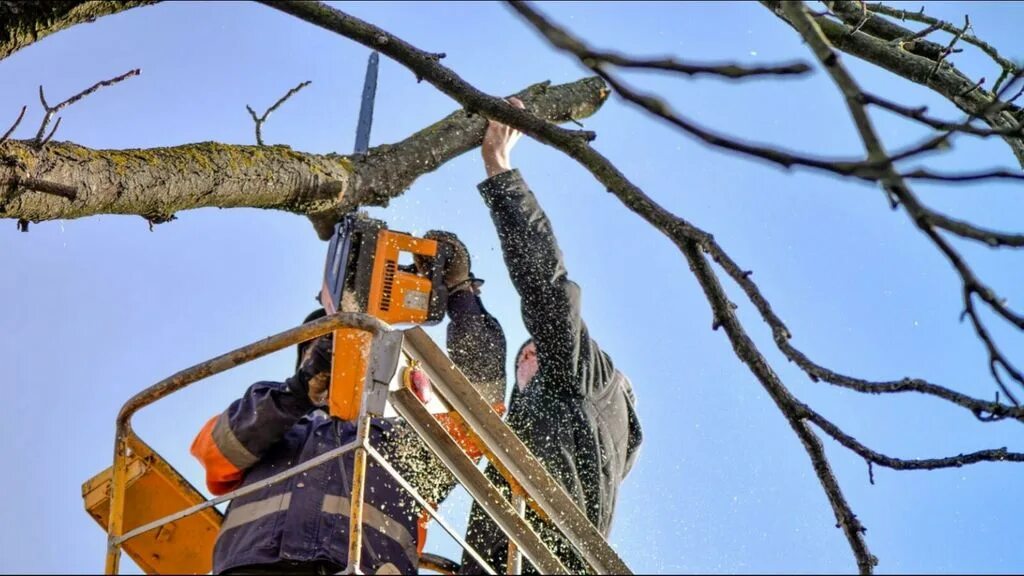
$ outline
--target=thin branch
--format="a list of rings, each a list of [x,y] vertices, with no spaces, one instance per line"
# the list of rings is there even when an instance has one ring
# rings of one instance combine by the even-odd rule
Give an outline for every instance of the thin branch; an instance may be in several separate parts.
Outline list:
[[[39,87],[39,97],[45,111],[44,117],[35,138],[36,147],[41,148],[53,135],[56,129],[56,126],[44,140],[46,129],[55,114],[85,97],[104,87],[110,86],[131,77],[139,75],[142,71],[139,69],[133,69],[121,75],[111,79],[99,82],[67,99],[51,108],[46,101],[42,86]]]
[[[758,76],[779,76],[802,75],[809,71],[810,67],[804,63],[796,63],[765,66],[749,67],[736,64],[703,64],[687,63],[671,57],[659,58],[642,58],[632,57],[613,52],[587,49],[584,53],[584,58],[607,64],[625,68],[658,70],[678,73],[691,76],[702,75],[708,75],[731,79],[741,79]]]
[[[38,148],[42,149],[54,136],[62,120],[62,117],[59,117],[55,123],[52,129],[46,137],[38,144]]]
[[[757,76],[803,75],[811,69],[808,65],[800,62],[787,64],[757,67],[746,67],[735,64],[700,64],[684,62],[672,57],[658,58],[639,58],[605,50],[592,49],[579,40],[559,30],[541,30],[545,35],[552,34],[558,35],[557,43],[581,58],[587,66],[592,68],[602,63],[627,68],[662,70],[691,76],[698,75],[709,75],[732,79],[738,79]]]
[[[925,459],[903,459],[891,457],[873,450],[843,431],[833,423],[805,405],[800,405],[804,417],[842,445],[854,452],[869,462],[896,470],[933,470],[949,468],[958,468],[967,465],[985,462],[1024,462],[1024,453],[1010,452],[1006,448],[990,449],[949,457]]]
[[[848,503],[830,465],[820,440],[803,420],[800,402],[794,398],[773,370],[746,332],[735,313],[734,306],[729,300],[712,268],[700,250],[700,244],[694,241],[676,238],[675,242],[684,253],[712,308],[716,324],[723,327],[739,359],[745,363],[774,401],[800,440],[811,460],[812,466],[831,505],[836,519],[836,527],[841,528],[851,548],[861,574],[871,574],[878,560],[870,551],[864,539],[865,529]]]
[[[970,182],[986,180],[1024,180],[1024,172],[1011,169],[993,169],[971,173],[940,173],[925,169],[921,168],[899,174],[901,179],[908,179],[951,182]]]
[[[263,123],[268,119],[269,115],[273,112],[292,96],[311,83],[311,81],[304,81],[299,84],[290,90],[265,111],[263,115],[258,117],[254,110],[246,104],[246,108],[250,114],[255,124],[255,129],[257,144],[263,147],[262,133],[261,131]]]
[[[929,218],[931,224],[965,238],[976,240],[994,247],[1024,247],[1024,234],[1010,234],[982,228],[969,223],[946,216],[930,210]]]
[[[913,34],[908,36],[896,38],[890,41],[888,45],[892,46],[902,48],[907,44],[911,44],[916,40],[924,38],[941,27],[939,23],[936,23]]]
[[[943,120],[928,116],[926,106],[916,107],[905,106],[877,95],[865,92],[863,96],[866,103],[875,105],[907,118],[936,129],[969,134],[982,137],[998,136],[1024,138],[1024,125],[1017,123],[1011,126],[1002,127],[997,129],[980,128],[967,124]]]
[[[972,290],[964,288],[963,298],[965,307],[962,316],[970,319],[978,337],[984,344],[989,355],[989,366],[991,375],[999,387],[1015,406],[1021,404],[1005,385],[999,372],[999,367],[1002,366],[1013,379],[1024,387],[1024,374],[1015,368],[998,348],[980,318],[974,306]]]
[[[953,53],[954,46],[963,36],[970,27],[970,20],[968,15],[965,15],[965,23],[963,27],[956,32],[948,44],[940,53],[933,68],[926,78],[926,82],[939,70],[942,64],[949,55]],[[984,78],[975,85],[975,88],[980,87],[984,80]]]
[[[6,202],[12,199],[27,191],[36,191],[72,200],[77,199],[77,191],[74,187],[54,182],[43,180],[36,178],[25,178],[14,176],[1,183],[4,186],[13,189],[15,192],[12,197],[6,198]]]
[[[0,144],[2,144],[7,140],[20,124],[24,116],[28,106],[23,106],[17,118],[13,124],[0,138]]]

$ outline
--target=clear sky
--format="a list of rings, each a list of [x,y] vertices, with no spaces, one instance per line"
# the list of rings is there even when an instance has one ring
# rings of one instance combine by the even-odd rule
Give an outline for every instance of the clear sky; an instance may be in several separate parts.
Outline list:
[[[0,572],[100,572],[103,565],[105,535],[83,511],[79,485],[110,464],[115,413],[133,393],[183,368],[292,326],[313,309],[326,249],[304,217],[270,211],[207,209],[187,212],[150,232],[143,218],[116,216],[41,223],[20,234],[12,221],[0,222],[0,363],[3,381]],[[639,462],[623,486],[611,541],[636,572],[851,572],[855,564],[801,445],[755,379],[736,359],[723,332],[712,332],[710,308],[678,251],[560,153],[524,138],[512,155],[553,220],[571,275],[583,288],[584,315],[593,334],[634,382],[646,436]],[[599,134],[595,146],[663,205],[710,231],[758,283],[794,333],[794,344],[828,367],[871,379],[919,376],[982,398],[994,397],[983,350],[960,315],[959,279],[932,245],[871,186],[800,171],[790,173],[702,146],[613,98],[585,126]],[[31,107],[17,137],[29,138],[41,116],[35,91],[43,83],[51,103],[137,66],[143,75],[93,95],[65,111],[57,138],[96,148],[146,148],[207,140],[250,145],[255,141],[246,103],[261,111],[299,81],[314,82],[272,116],[263,130],[265,141],[315,153],[351,151],[367,48],[256,4],[176,2],[140,9],[61,32],[0,62],[0,120],[12,119],[24,103]],[[1019,520],[1024,512],[1019,464],[986,464],[935,472],[896,472],[876,467],[872,486],[863,461],[827,439],[826,449],[883,572],[1020,572],[1024,567]],[[544,3],[544,12],[596,44],[641,54],[762,63],[812,58],[795,33],[756,3]],[[587,75],[574,59],[556,52],[500,3],[347,3],[338,5],[424,49],[448,53],[445,63],[487,93],[506,95],[540,80],[569,82]],[[642,74],[628,76],[704,126],[825,156],[859,155],[861,146],[840,96],[822,70],[804,79],[732,83]],[[793,392],[876,449],[901,457],[931,457],[1001,446],[1024,450],[1019,423],[980,424],[964,411],[924,397],[868,397],[811,382],[780,356],[752,307],[731,283],[725,283],[752,335]],[[512,350],[526,337],[495,234],[475,187],[485,173],[475,150],[418,180],[404,197],[373,213],[398,230],[450,229],[470,246],[486,305],[503,322]],[[213,378],[136,415],[138,433],[198,486],[203,474],[187,451],[195,432],[255,380],[286,378],[294,360],[289,350]],[[372,145],[396,141],[457,109],[454,102],[395,63],[382,58]],[[1020,228],[1024,196],[1005,182],[972,187],[917,186],[922,199],[950,213],[1002,229]],[[968,10],[976,33],[1012,57],[1023,57],[1024,5],[1017,3],[928,3],[931,14],[957,23]],[[1024,256],[956,242],[990,283],[1013,303],[1024,301]],[[848,57],[844,60],[867,89],[957,119],[952,106],[922,88]],[[958,139],[952,152],[927,161],[940,169],[1014,165],[1003,142]],[[906,121],[874,113],[891,150],[917,141],[925,132]],[[991,322],[1005,349],[1022,361],[1023,336]],[[453,523],[464,527],[469,501],[462,492],[444,507]],[[955,58],[973,77],[996,74],[970,51]],[[457,557],[453,544],[436,528],[427,548]]]

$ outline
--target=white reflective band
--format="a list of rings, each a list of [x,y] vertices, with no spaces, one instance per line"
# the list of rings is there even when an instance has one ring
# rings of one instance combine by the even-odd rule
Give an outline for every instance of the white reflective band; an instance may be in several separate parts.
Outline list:
[[[240,442],[231,429],[226,411],[219,417],[212,430],[212,437],[217,447],[229,462],[241,470],[247,469],[260,460],[254,455]]]
[[[415,539],[404,526],[375,507],[364,502],[363,509],[363,524],[372,528],[400,544],[415,566],[418,562],[418,557]],[[322,512],[332,514],[339,514],[347,518],[350,514],[351,502],[349,498],[343,496],[325,495],[322,507]]]
[[[290,505],[291,493],[286,493],[277,496],[231,508],[221,527],[221,533],[231,529],[257,520],[270,514],[288,509]]]

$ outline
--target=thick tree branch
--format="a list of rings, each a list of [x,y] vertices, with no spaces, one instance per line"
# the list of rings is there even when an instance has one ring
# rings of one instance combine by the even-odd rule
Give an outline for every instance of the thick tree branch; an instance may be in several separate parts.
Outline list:
[[[403,193],[417,178],[480,144],[487,121],[481,116],[458,111],[398,143],[372,148],[367,155],[356,158],[332,154],[324,155],[305,154],[283,146],[235,146],[207,143],[143,150],[93,150],[70,143],[50,143],[43,155],[28,141],[7,141],[0,153],[0,183],[33,178],[66,186],[79,192],[75,202],[43,194],[21,194],[0,207],[0,218],[15,218],[30,221],[77,218],[99,214],[132,214],[151,218],[169,217],[178,211],[204,207],[250,207],[278,209],[311,216],[321,238],[329,237],[330,227],[339,215],[361,205],[386,205],[389,199]],[[555,123],[584,118],[598,111],[608,92],[601,79],[592,78],[562,85],[537,84],[517,94],[539,117]]]
[[[957,34],[960,30],[952,24],[924,14],[922,6],[921,11],[913,12],[892,8],[879,3],[867,4],[867,9],[871,12],[894,17],[904,21],[909,20],[928,24],[930,29],[940,29],[952,34]],[[1017,71],[1018,67],[1015,63],[1001,56],[993,46],[971,34],[966,34],[962,36],[964,42],[974,45],[985,53],[1002,68],[1003,72],[1000,80]],[[1000,87],[1000,81],[993,85],[993,91],[998,91]]]
[[[36,2],[27,2],[12,0],[0,0],[0,61],[19,50],[52,34],[80,23],[93,22],[98,18],[141,6],[153,4],[158,0],[95,0],[85,1],[51,0]]]

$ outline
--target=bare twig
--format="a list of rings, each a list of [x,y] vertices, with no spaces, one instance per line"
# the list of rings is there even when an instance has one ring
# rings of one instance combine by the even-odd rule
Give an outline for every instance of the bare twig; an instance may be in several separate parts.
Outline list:
[[[924,38],[941,27],[939,23],[936,23],[909,36],[896,38],[889,42],[890,45],[902,48],[907,44],[911,44],[916,40]]]
[[[100,89],[120,82],[128,78],[139,75],[142,71],[139,69],[133,69],[121,75],[111,79],[99,82],[67,99],[53,107],[49,106],[46,100],[42,86],[39,87],[39,97],[45,112],[43,120],[35,138],[36,148],[42,148],[53,135],[56,130],[56,126],[44,140],[45,130],[55,114],[85,97]]]
[[[264,112],[263,115],[258,117],[254,110],[248,104],[246,108],[255,123],[255,129],[257,144],[263,146],[264,144],[261,131],[263,123],[268,119],[269,115],[273,112],[292,96],[311,83],[311,81],[304,81],[291,89]]]
[[[836,527],[842,529],[854,556],[861,574],[871,574],[878,560],[870,551],[864,538],[865,529],[848,503],[832,470],[820,440],[803,420],[802,405],[783,384],[746,332],[735,313],[734,306],[729,300],[711,266],[700,252],[701,246],[696,241],[676,238],[675,241],[685,255],[705,294],[712,307],[716,323],[724,328],[737,356],[745,363],[774,401],[800,440],[811,460],[812,466],[831,505],[836,519]]]
[[[58,117],[52,129],[49,133],[38,145],[40,149],[44,147],[51,140],[55,134],[62,120],[62,117]]]
[[[999,371],[1001,365],[1013,379],[1024,386],[1024,377],[1006,358],[995,344],[987,329],[982,322],[974,306],[972,290],[964,289],[963,298],[965,307],[961,317],[969,318],[979,338],[984,344],[989,355],[989,367],[991,375],[999,387],[1012,403],[1019,406],[1019,402],[1005,385]]]
[[[955,44],[959,41],[970,27],[970,21],[969,16],[965,15],[965,23],[963,27],[956,32],[946,47],[940,52],[939,56],[936,60],[935,64],[931,71],[928,75],[926,81],[929,79],[940,69],[941,65],[948,56],[953,53]],[[975,85],[975,89],[979,87],[984,82],[984,78]]]
[[[819,158],[745,142],[712,132],[673,111],[662,99],[634,90],[619,79],[597,60],[590,56],[595,53],[581,41],[559,27],[547,23],[545,27],[538,29],[552,44],[577,56],[583,64],[589,67],[609,84],[615,92],[631,103],[711,146],[739,153],[776,164],[788,169],[797,166],[820,170],[843,176],[850,176],[876,182],[883,171],[894,162],[907,159],[937,148],[944,144],[950,135],[944,135],[904,152],[867,161],[859,159]],[[990,173],[985,178],[1017,178],[1007,172]],[[929,173],[920,173],[914,177],[929,178]],[[978,175],[967,175],[968,180],[980,179]]]
[[[23,106],[17,118],[13,124],[0,138],[0,144],[3,144],[11,135],[16,129],[19,125],[23,118],[27,109],[27,106]]]

